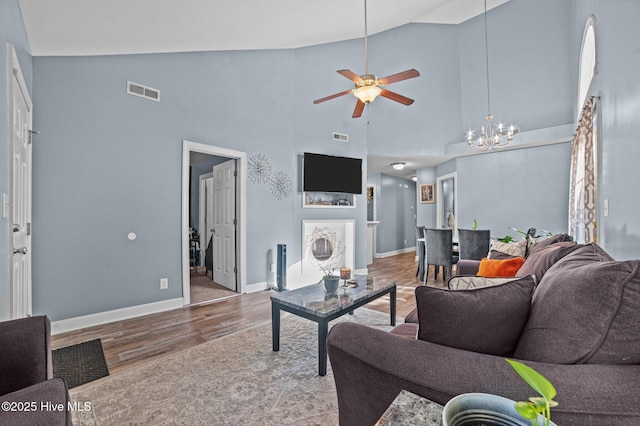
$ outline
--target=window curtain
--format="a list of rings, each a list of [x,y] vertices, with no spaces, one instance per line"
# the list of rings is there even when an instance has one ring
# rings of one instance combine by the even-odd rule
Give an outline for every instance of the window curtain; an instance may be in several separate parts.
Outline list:
[[[584,106],[574,138],[572,147],[571,164],[569,216],[569,234],[579,243],[597,242],[597,199],[596,158],[593,121],[594,109],[594,97],[592,96]]]

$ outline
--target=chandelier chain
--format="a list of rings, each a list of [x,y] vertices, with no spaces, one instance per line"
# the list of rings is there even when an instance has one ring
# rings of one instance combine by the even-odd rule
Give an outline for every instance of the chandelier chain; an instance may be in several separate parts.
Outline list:
[[[491,115],[490,102],[490,88],[489,65],[489,52],[488,41],[487,8],[487,0],[484,0],[484,15],[485,37],[485,53],[486,69],[487,91],[487,105],[488,115]]]

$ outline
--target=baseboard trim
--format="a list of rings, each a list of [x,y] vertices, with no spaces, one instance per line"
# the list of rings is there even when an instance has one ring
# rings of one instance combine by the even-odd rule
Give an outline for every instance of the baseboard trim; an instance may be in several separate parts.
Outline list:
[[[376,258],[383,258],[414,251],[416,251],[416,247],[415,246],[413,247],[409,247],[402,249],[387,252],[383,253],[376,253]]]
[[[123,308],[82,316],[56,321],[52,322],[51,327],[52,336],[53,335],[108,323],[132,318],[157,313],[184,307],[184,301],[181,296],[180,298],[166,300],[135,306]]]
[[[271,286],[267,281],[263,282],[260,282],[251,284],[247,284],[246,289],[246,293],[252,293],[266,290],[271,288],[275,288],[276,284],[274,283],[273,282]]]

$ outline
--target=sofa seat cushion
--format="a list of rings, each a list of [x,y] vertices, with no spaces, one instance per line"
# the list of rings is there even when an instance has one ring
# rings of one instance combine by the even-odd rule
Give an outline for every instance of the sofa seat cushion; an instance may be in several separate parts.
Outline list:
[[[640,364],[640,260],[614,261],[597,244],[587,244],[580,247],[560,260],[547,271],[534,293],[530,316],[517,347],[514,356],[521,359],[560,364]]]
[[[491,259],[485,258],[480,261],[480,264],[476,275],[486,277],[514,277],[524,263],[525,260],[522,256],[509,259]]]
[[[577,243],[568,241],[566,242],[558,242],[530,252],[521,268],[515,273],[516,277],[524,277],[530,275],[534,275],[539,282],[542,279],[547,270],[559,260],[573,251],[578,248]]]
[[[413,339],[416,339],[418,330],[418,324],[414,323],[403,323],[393,328],[390,332],[391,333],[401,336]]]
[[[533,277],[528,277],[494,286],[464,290],[448,290],[430,287],[418,287],[415,291],[419,320],[418,339],[460,349],[494,355],[505,356],[512,354],[527,320],[532,296],[535,286]]]
[[[412,323],[416,324],[418,323],[418,319],[417,308],[414,308],[405,318],[405,322],[408,323]]]

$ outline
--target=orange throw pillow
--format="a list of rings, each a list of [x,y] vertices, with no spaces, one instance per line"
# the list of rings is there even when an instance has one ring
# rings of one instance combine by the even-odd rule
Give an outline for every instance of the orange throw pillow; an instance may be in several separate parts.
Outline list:
[[[514,277],[526,260],[522,257],[517,257],[509,259],[493,259],[483,258],[480,263],[478,271],[476,275],[484,277]]]

